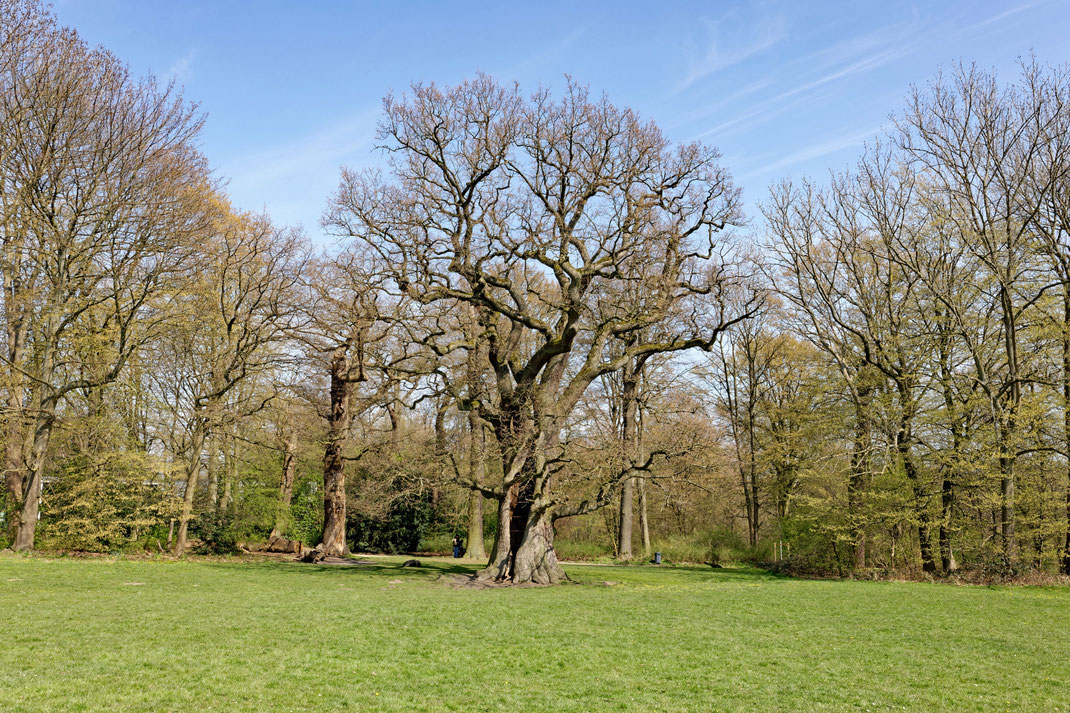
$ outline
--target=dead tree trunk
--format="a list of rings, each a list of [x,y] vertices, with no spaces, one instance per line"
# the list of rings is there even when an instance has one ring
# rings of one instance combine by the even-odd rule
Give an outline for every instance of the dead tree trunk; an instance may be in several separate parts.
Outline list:
[[[347,344],[334,349],[330,363],[330,412],[328,418],[328,432],[323,465],[324,481],[324,525],[319,548],[327,555],[340,556],[347,552],[345,525],[346,516],[345,465],[343,451],[348,439],[353,417],[351,404],[352,380],[350,376],[350,360]]]

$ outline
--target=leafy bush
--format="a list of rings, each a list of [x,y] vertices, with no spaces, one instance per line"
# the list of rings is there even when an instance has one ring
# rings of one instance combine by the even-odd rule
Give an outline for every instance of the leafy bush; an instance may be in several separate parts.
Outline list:
[[[238,535],[232,519],[225,513],[220,511],[214,513],[210,512],[199,515],[190,523],[190,537],[200,540],[200,544],[194,551],[199,554],[214,554],[218,555],[235,554],[239,552],[238,544],[241,540]]]
[[[302,479],[295,483],[289,515],[289,523],[286,534],[291,539],[300,541],[307,545],[313,545],[319,541],[323,527],[323,496],[320,482],[320,478],[317,474]]]
[[[135,549],[139,538],[150,530],[162,528],[169,518],[176,514],[179,504],[165,466],[150,455],[140,452],[105,451],[79,454],[68,458],[51,474],[53,479],[43,494],[41,537],[46,546],[67,549],[102,552],[114,552]]]

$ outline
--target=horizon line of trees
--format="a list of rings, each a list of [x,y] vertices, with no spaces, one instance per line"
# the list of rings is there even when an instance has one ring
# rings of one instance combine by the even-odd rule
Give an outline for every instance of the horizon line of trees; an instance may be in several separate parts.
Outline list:
[[[646,556],[660,539],[705,533],[715,562],[717,543],[738,538],[736,555],[769,561],[787,551],[794,569],[843,573],[873,568],[1014,573],[1029,570],[1070,570],[1070,75],[1029,61],[1010,85],[974,67],[960,67],[914,91],[889,133],[871,143],[855,168],[820,182],[782,182],[761,205],[762,229],[747,237],[740,193],[713,147],[672,144],[655,125],[571,82],[559,98],[544,89],[529,96],[482,75],[452,88],[423,85],[385,101],[378,137],[384,160],[378,171],[343,171],[322,221],[339,246],[315,251],[300,232],[232,207],[196,143],[204,119],[175,86],[135,77],[107,50],[89,47],[36,0],[0,3],[0,267],[5,342],[0,363],[5,480],[1,542],[23,551],[38,545],[108,551],[129,547],[233,549],[240,542],[305,543],[327,557],[355,549],[414,550],[430,537],[465,533],[466,556],[488,561],[480,576],[501,581],[553,583],[563,579],[554,537],[599,540],[619,559]]]

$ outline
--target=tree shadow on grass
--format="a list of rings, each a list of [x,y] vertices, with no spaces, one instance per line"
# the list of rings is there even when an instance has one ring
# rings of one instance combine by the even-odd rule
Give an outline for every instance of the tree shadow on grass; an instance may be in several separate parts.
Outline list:
[[[359,577],[395,579],[400,578],[433,580],[442,575],[472,575],[484,566],[480,564],[460,564],[421,560],[421,567],[401,567],[402,561],[394,562],[362,559],[358,556],[353,558],[351,563],[341,564],[314,564],[298,562],[292,559],[272,560],[263,560],[205,563],[211,567],[223,567],[246,566],[279,573],[313,573],[337,578],[346,577]]]
[[[655,580],[677,582],[745,582],[749,583],[787,581],[790,577],[754,567],[734,567],[712,568],[708,565],[676,565],[662,566],[640,565],[565,565],[566,571],[573,577],[579,581],[599,579],[622,583],[648,583]]]
[[[479,562],[460,562],[444,558],[420,559],[421,567],[401,567],[402,563],[409,557],[400,556],[394,560],[366,559],[357,555],[345,564],[313,564],[287,559],[219,562],[205,562],[210,567],[225,567],[246,566],[283,574],[305,573],[340,581],[354,577],[368,581],[377,580],[387,584],[394,580],[456,583],[462,579],[471,580],[486,564]],[[589,565],[565,564],[565,569],[573,583],[590,585],[671,583],[684,584],[746,582],[751,583],[789,581],[791,577],[752,567],[711,568],[707,565]]]

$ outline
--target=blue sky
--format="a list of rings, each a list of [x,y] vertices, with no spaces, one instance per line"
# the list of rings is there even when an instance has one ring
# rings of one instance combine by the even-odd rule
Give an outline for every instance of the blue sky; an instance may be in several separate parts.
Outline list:
[[[900,107],[912,84],[922,84],[958,60],[972,61],[1010,81],[1017,75],[1017,60],[1033,51],[1043,64],[1070,62],[1070,0],[1018,0],[1011,2],[669,2],[541,2],[528,4],[420,2],[394,3],[192,0],[57,0],[54,8],[61,22],[78,30],[87,41],[107,47],[136,72],[174,78],[209,116],[202,147],[239,208],[267,210],[279,223],[302,224],[312,238],[323,239],[318,221],[343,165],[366,166],[379,162],[374,135],[383,95],[403,92],[414,81],[454,84],[483,70],[503,82],[519,81],[523,90],[562,86],[565,74],[654,120],[676,141],[699,139],[719,148],[743,192],[752,217],[771,184],[785,176],[825,177],[830,169],[846,169]]]

